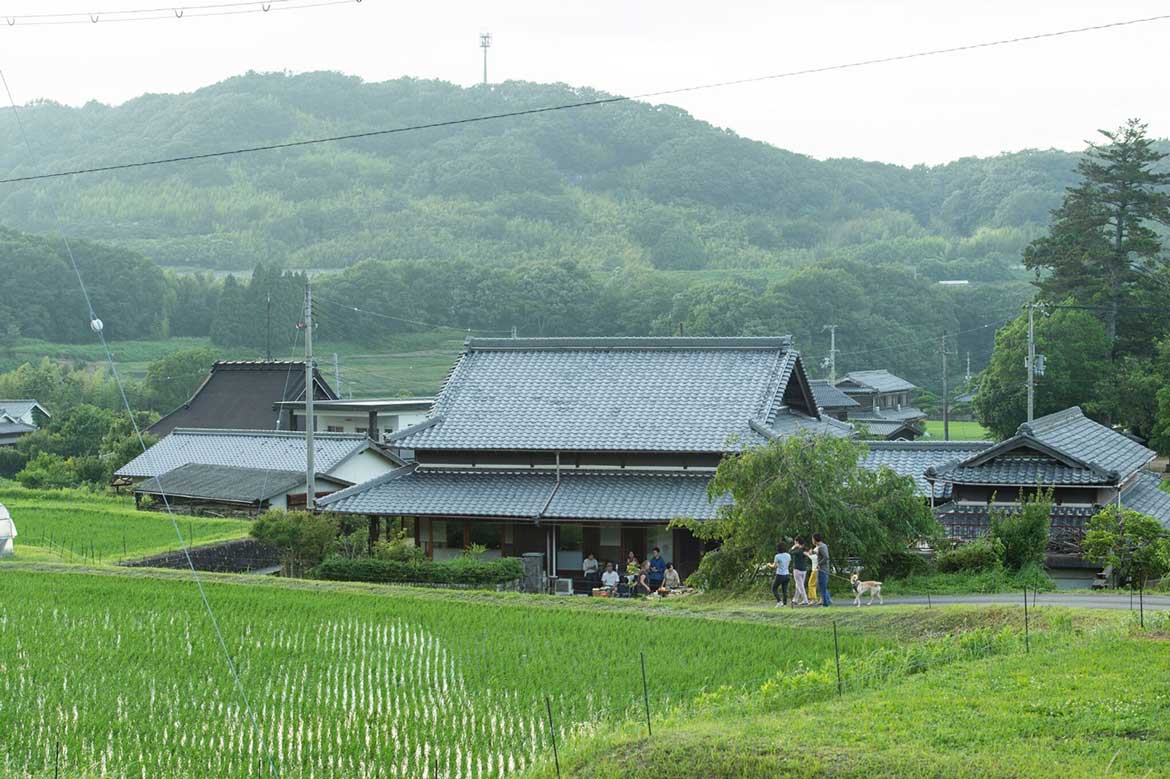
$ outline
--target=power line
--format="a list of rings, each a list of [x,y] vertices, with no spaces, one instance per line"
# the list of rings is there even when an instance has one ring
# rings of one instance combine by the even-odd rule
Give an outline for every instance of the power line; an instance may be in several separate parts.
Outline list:
[[[276,779],[280,776],[252,705],[207,595],[201,578],[193,562],[187,542],[184,538],[171,504],[159,480],[160,494],[201,601],[217,639],[219,647],[229,669],[235,686],[253,731],[258,740],[260,752],[267,760],[271,773]],[[61,219],[52,198],[47,198],[60,236],[82,293],[89,316],[91,328],[98,338],[105,354],[113,378],[141,449],[144,455],[148,448],[118,372],[111,350],[105,337],[103,324],[96,314],[88,291],[68,238],[63,228]],[[18,129],[29,157],[34,157],[33,149],[5,75],[0,69],[0,82],[9,100]]]
[[[838,357],[862,355],[869,354],[924,344],[937,342],[939,336],[936,335],[913,341],[903,342],[881,347],[862,350],[854,352],[838,352]],[[992,327],[998,327],[1014,320],[1017,317],[1011,317],[1006,319],[998,320],[982,324],[970,329],[958,331],[954,333],[948,333],[948,338],[982,331]]]
[[[30,27],[167,20],[190,18],[205,18],[297,10],[360,3],[364,0],[265,0],[265,2],[242,2],[180,6],[134,10],[97,11],[90,12],[2,15],[5,23],[1,27]]]
[[[168,157],[129,163],[122,163],[0,179],[0,184],[6,184],[193,161],[391,135],[569,110],[748,84],[866,67],[915,59],[1011,45],[1168,20],[1170,13],[1153,16],[961,45],[807,68],[778,73],[648,92],[629,96],[613,96],[569,103],[375,130],[311,139]]]

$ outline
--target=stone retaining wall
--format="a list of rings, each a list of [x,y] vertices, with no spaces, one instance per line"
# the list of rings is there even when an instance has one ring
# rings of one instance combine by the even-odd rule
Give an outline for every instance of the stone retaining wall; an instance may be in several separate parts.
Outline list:
[[[242,573],[271,568],[280,564],[277,549],[260,544],[256,539],[246,538],[189,548],[192,563],[197,570],[215,572]],[[120,565],[131,567],[187,568],[187,559],[180,550],[135,560],[122,561]]]

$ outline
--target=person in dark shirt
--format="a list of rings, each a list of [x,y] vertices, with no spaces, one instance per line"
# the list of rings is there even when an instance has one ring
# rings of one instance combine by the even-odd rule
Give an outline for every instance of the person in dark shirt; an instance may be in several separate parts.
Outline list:
[[[641,570],[637,573],[635,588],[636,594],[643,595],[648,595],[656,590],[651,589],[650,580],[650,561],[643,562]]]
[[[649,564],[649,569],[648,584],[656,592],[662,585],[665,577],[666,561],[662,558],[659,547],[653,547],[651,558],[647,561]]]
[[[829,592],[830,561],[829,550],[820,533],[814,533],[813,538],[817,560],[817,590],[823,606],[828,607],[832,604]]]

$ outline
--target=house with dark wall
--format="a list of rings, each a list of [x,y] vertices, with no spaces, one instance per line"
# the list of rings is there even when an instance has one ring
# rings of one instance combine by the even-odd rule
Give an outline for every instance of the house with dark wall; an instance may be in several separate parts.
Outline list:
[[[390,436],[385,443],[413,452],[412,464],[322,499],[323,509],[369,516],[372,539],[401,530],[435,560],[456,556],[473,543],[485,546],[489,557],[541,553],[548,572],[579,575],[582,557],[592,551],[600,560],[622,561],[630,550],[642,560],[655,545],[685,576],[696,568],[703,547],[688,531],[667,527],[675,517],[712,518],[725,498],[709,501],[706,488],[723,455],[804,431],[849,437],[850,427],[820,414],[798,353],[788,337],[767,338],[603,338],[469,339],[425,421]]]
[[[289,412],[277,405],[284,401],[305,400],[305,364],[299,361],[218,361],[213,364],[207,377],[188,401],[151,425],[146,431],[156,436],[164,436],[179,428],[257,430],[290,429]],[[314,399],[325,401],[337,400],[337,394],[314,368]]]
[[[1128,436],[1087,418],[1077,406],[1021,424],[1014,437],[961,458],[928,468],[924,478],[937,489],[940,485],[950,494],[934,510],[949,538],[968,541],[988,532],[993,511],[1019,512],[1022,498],[1050,488],[1053,493],[1048,564],[1062,578],[1072,580],[1089,576],[1097,567],[1079,560],[1079,546],[1089,520],[1104,507],[1114,503],[1149,515],[1170,529],[1170,495],[1159,489],[1161,477],[1147,469],[1156,454]]]
[[[40,403],[33,399],[0,399],[0,447],[15,445],[18,439],[37,430],[41,426],[47,423],[51,418],[50,414]]]
[[[826,380],[810,380],[810,386],[818,406],[824,414],[840,421],[846,421],[850,412],[860,408],[860,404],[855,400]]]
[[[913,440],[925,432],[926,413],[913,406],[914,394],[919,388],[911,383],[884,370],[852,371],[836,382],[835,387],[857,403],[859,407],[848,412],[848,419],[875,438],[893,440]]]

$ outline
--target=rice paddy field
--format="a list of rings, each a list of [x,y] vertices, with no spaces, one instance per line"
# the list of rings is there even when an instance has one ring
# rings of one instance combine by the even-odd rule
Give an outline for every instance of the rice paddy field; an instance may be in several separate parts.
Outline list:
[[[587,603],[588,608],[534,607],[532,598],[458,598],[408,591],[320,591],[278,584],[209,583],[206,590],[259,727],[254,731],[193,583],[173,576],[17,564],[0,566],[0,776],[169,777],[501,777],[517,775],[547,757],[554,733],[561,741],[586,735],[594,728],[628,722],[634,728],[644,716],[641,657],[646,656],[647,699],[654,717],[683,711],[707,691],[725,686],[751,688],[784,669],[820,665],[832,654],[833,634],[825,628],[783,630],[763,622],[710,620]],[[886,639],[842,631],[849,652],[864,653],[885,645]]]
[[[15,560],[57,560],[69,562],[115,562],[122,559],[143,557],[179,548],[178,536],[169,517],[162,513],[137,511],[131,498],[76,490],[30,491],[15,485],[0,486],[0,501],[12,514],[19,532]],[[243,537],[248,534],[249,523],[238,519],[199,518],[180,516],[177,520],[186,545],[199,545]]]

